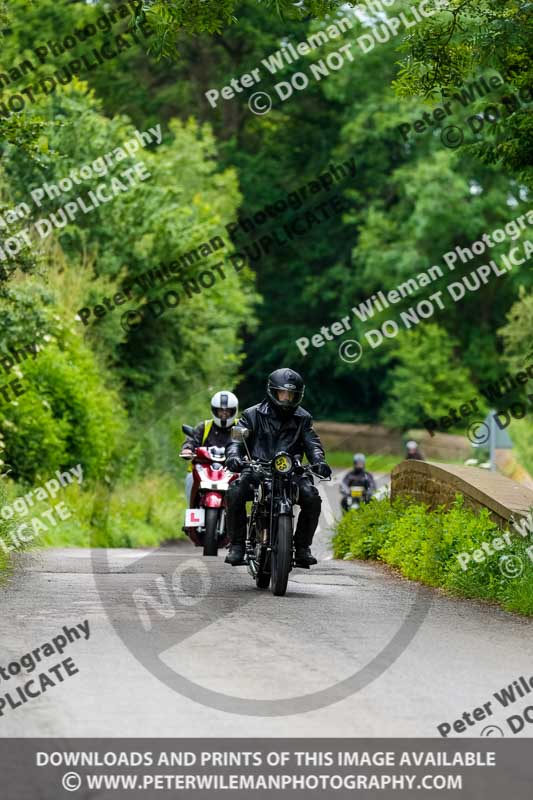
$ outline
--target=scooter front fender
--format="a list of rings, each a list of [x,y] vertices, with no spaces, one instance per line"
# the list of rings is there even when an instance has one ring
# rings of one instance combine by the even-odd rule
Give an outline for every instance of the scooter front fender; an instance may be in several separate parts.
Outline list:
[[[202,505],[207,508],[218,508],[222,507],[224,503],[224,499],[223,495],[214,491],[210,491],[212,492],[207,492],[204,496]]]

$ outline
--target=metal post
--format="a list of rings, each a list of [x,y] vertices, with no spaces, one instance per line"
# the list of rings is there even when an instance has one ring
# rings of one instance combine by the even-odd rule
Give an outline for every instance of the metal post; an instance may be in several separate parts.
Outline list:
[[[496,438],[495,417],[495,411],[491,410],[490,414],[489,425],[489,431],[490,435],[489,439],[490,443],[490,471],[496,471],[495,458],[495,442]]]

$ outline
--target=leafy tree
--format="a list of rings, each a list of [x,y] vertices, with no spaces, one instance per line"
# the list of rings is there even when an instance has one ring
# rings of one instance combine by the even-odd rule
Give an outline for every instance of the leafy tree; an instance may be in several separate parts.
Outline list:
[[[103,478],[125,432],[126,416],[117,392],[108,386],[94,353],[87,347],[73,322],[60,317],[53,296],[37,284],[31,283],[10,291],[9,300],[4,299],[0,314],[1,338],[10,353],[14,349],[20,353],[28,345],[39,348],[15,365],[9,374],[9,383],[17,378],[24,393],[0,405],[0,428],[3,445],[3,462],[13,476],[28,482],[45,479],[57,469],[81,462],[89,478]]]
[[[531,100],[531,82],[533,66],[531,7],[527,0],[449,0],[446,10],[418,24],[403,43],[404,54],[396,87],[401,95],[443,96],[482,70],[493,67],[504,76],[507,87],[502,96],[510,105],[500,105],[501,120],[490,128],[489,135],[484,130],[483,139],[473,150],[487,163],[499,163],[531,186],[531,154],[533,150],[533,121],[527,105]],[[524,92],[525,105],[517,101],[512,104],[510,95]]]
[[[521,369],[527,364],[533,363],[533,295],[526,293],[525,288],[521,287],[519,298],[512,306],[507,315],[507,323],[497,332],[503,337],[505,354],[512,368]]]
[[[3,140],[23,150],[30,158],[37,156],[40,151],[39,137],[44,127],[44,122],[37,120],[29,120],[23,115],[18,115],[7,118],[0,117],[0,144]],[[5,0],[0,1],[0,42],[3,57],[9,63],[9,54],[5,47],[5,41],[4,34],[6,29],[13,21],[12,11]],[[19,0],[20,10],[28,11],[31,3],[27,0]]]
[[[533,363],[533,294],[527,294],[525,288],[521,287],[518,300],[513,304],[508,313],[506,324],[500,328],[498,332],[503,339],[505,359],[511,372],[525,372]],[[531,408],[530,403],[533,397],[529,382],[525,384],[526,393],[519,398],[519,402],[524,402],[528,412],[523,419],[516,419],[511,422],[510,432],[520,463],[533,475],[533,424],[531,420]]]
[[[230,24],[240,22],[236,16],[243,7],[241,0],[206,0],[201,4],[194,0],[145,0],[139,4],[136,22],[146,18],[156,31],[156,39],[151,49],[160,56],[176,56],[179,52],[176,39],[184,31],[191,34],[206,33],[221,34]],[[246,5],[246,12],[259,7],[263,13],[267,10],[274,12],[280,18],[290,20],[305,20],[311,17],[321,17],[334,12],[343,5],[342,0],[307,0],[303,3],[295,3],[291,0],[250,0]]]
[[[242,389],[251,402],[262,393],[265,373],[285,362],[302,371],[308,381],[307,401],[318,416],[361,421],[378,418],[384,395],[384,381],[391,356],[386,348],[366,354],[356,366],[344,363],[338,356],[339,338],[301,356],[294,342],[347,315],[352,326],[347,336],[364,341],[364,332],[390,315],[386,312],[365,327],[350,310],[380,289],[385,292],[438,263],[446,274],[432,291],[442,288],[452,277],[441,256],[458,245],[464,247],[525,211],[527,197],[514,179],[491,165],[483,165],[465,149],[454,151],[443,147],[439,137],[430,132],[412,145],[404,142],[397,126],[420,116],[425,106],[418,100],[397,97],[390,87],[396,71],[396,43],[392,41],[346,63],[341,70],[297,93],[262,118],[247,118],[223,150],[231,162],[238,164],[244,196],[242,215],[246,217],[338,163],[354,157],[358,172],[339,187],[347,210],[297,241],[249,263],[257,271],[258,287],[265,300],[258,310],[260,325],[257,335],[246,341],[246,377]],[[439,324],[457,338],[462,347],[451,352],[458,368],[464,363],[476,382],[499,373],[493,330],[502,322],[523,278],[517,272],[499,283],[496,279],[440,316]],[[291,72],[308,69],[307,64],[318,59],[317,53],[289,66],[272,80],[289,80]],[[487,259],[457,265],[457,280]],[[354,43],[365,28],[357,22],[342,40]],[[304,37],[301,27],[284,33],[294,45]],[[320,49],[321,59],[339,47],[335,39]],[[496,260],[508,250],[508,241],[490,253]],[[238,28],[233,28],[224,35],[231,49]],[[307,29],[307,36],[325,24],[316,22]],[[239,61],[233,70],[236,75],[244,65]],[[407,297],[403,308],[419,297]],[[261,149],[261,164],[254,154]],[[335,391],[325,390],[334,381]]]
[[[43,464],[72,456],[74,419],[82,434],[75,448],[85,447],[90,434],[71,381],[82,363],[88,372],[87,394],[102,391],[119,418],[128,413],[128,431],[113,438],[117,449],[127,441],[124,475],[175,464],[175,445],[181,423],[204,415],[210,392],[221,385],[236,388],[243,404],[255,402],[264,391],[265,374],[284,363],[301,370],[308,383],[306,401],[316,416],[367,422],[389,417],[405,427],[416,423],[443,390],[443,376],[458,375],[467,397],[476,392],[469,385],[501,373],[494,331],[501,327],[528,277],[517,271],[491,282],[435,318],[437,333],[425,323],[416,333],[445,349],[447,365],[420,344],[415,350],[424,362],[425,406],[399,402],[407,384],[411,337],[403,329],[393,346],[366,351],[357,366],[345,363],[338,355],[339,337],[303,357],[294,342],[345,316],[352,326],[345,336],[360,339],[383,319],[419,299],[418,294],[364,324],[350,310],[379,290],[386,291],[442,260],[443,254],[459,245],[463,247],[523,212],[529,197],[523,181],[523,154],[513,127],[523,116],[506,117],[505,152],[443,148],[438,126],[406,141],[397,126],[420,117],[431,100],[480,68],[506,69],[511,90],[526,86],[517,25],[523,17],[520,4],[466,3],[449,2],[459,19],[449,44],[458,49],[449,74],[441,67],[429,92],[433,60],[452,14],[449,10],[363,54],[356,39],[381,21],[370,13],[363,21],[353,15],[351,4],[336,2],[187,2],[139,2],[136,13],[39,66],[27,83],[52,75],[92,49],[136,33],[139,42],[93,70],[81,69],[79,75],[8,121],[15,133],[1,145],[2,202],[10,208],[43,182],[55,183],[74,169],[123,144],[134,132],[161,124],[164,142],[137,154],[152,175],[147,182],[53,233],[40,250],[22,251],[0,300],[5,342],[18,338],[24,311],[32,335],[47,334],[51,308],[74,337],[57,346],[57,368],[47,361],[53,384],[70,399],[65,407],[54,406],[49,426],[50,442],[42,443]],[[252,253],[260,238],[314,207],[314,197],[231,244],[225,226],[238,217],[249,217],[351,158],[357,173],[315,199],[341,198],[344,210],[301,236],[248,259],[249,266],[236,273],[228,257],[235,251]],[[4,31],[3,58],[6,65],[34,56],[36,45],[63,37],[96,20],[112,7],[100,2],[44,0],[16,8]],[[206,270],[221,258],[226,275],[209,290],[187,296],[180,279],[147,288],[145,296],[112,311],[85,328],[75,313],[111,297],[128,282],[220,235],[227,245],[205,262]],[[211,109],[204,92],[255,68],[284,42],[295,45],[341,16],[351,16],[353,29],[263,80],[260,86],[276,100],[270,114],[256,117],[247,106],[250,90]],[[308,67],[348,42],[354,55],[338,70],[281,103],[272,86]],[[148,314],[138,329],[123,330],[122,312],[156,301],[170,288],[181,294],[179,307],[160,316]],[[34,217],[49,215],[64,203],[110,179],[106,176],[89,181],[54,202],[46,198]],[[416,65],[405,48],[404,70],[398,77],[398,46],[404,37],[407,48],[418,46]],[[487,40],[476,39],[476,24],[490,7],[497,18],[483,29]],[[94,470],[102,475],[110,455],[99,438]],[[455,268],[455,280],[486,261],[485,256]],[[193,281],[204,265],[185,267],[182,278]],[[30,160],[23,148],[23,129],[34,149]],[[489,253],[496,260],[508,250],[506,241]],[[139,32],[144,19],[156,32],[149,37]],[[430,290],[439,290],[453,274],[447,272]],[[456,116],[461,122],[478,108],[473,105]],[[45,379],[40,372],[34,376],[36,393]],[[134,163],[130,158],[115,166],[114,173]],[[24,273],[37,270],[36,285]],[[433,52],[419,33],[426,29]],[[488,45],[501,40],[501,54]],[[65,365],[72,352],[72,373]],[[21,312],[13,315],[13,297]]]
[[[449,415],[449,409],[468,402],[476,393],[466,369],[457,363],[458,342],[452,338],[438,325],[431,323],[420,329],[410,331],[396,341],[393,348],[395,363],[389,372],[386,384],[386,392],[387,400],[382,411],[382,421],[388,425],[406,428],[422,425],[425,419],[442,417]]]

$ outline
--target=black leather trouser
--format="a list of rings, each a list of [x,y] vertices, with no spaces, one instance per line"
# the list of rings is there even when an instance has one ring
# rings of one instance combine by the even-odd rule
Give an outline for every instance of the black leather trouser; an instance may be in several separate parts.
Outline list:
[[[317,489],[307,476],[293,478],[299,488],[298,503],[301,509],[298,520],[295,535],[295,547],[306,547],[311,545],[319,520],[321,509],[321,499]],[[253,499],[254,493],[253,476],[245,470],[239,479],[231,484],[227,494],[228,506],[227,521],[231,544],[244,544],[246,536],[246,501]]]

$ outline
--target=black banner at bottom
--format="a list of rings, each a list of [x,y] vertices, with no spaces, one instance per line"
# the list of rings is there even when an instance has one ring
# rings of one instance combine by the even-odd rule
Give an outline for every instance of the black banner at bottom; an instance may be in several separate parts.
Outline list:
[[[116,800],[179,797],[189,800],[220,797],[257,798],[290,797],[343,798],[449,798],[530,800],[533,782],[533,764],[530,739],[503,740],[498,738],[453,740],[431,739],[79,739],[28,738],[0,740],[1,797],[5,800],[61,800],[65,798],[112,798]]]

